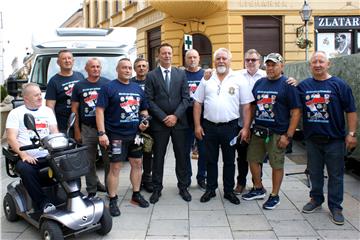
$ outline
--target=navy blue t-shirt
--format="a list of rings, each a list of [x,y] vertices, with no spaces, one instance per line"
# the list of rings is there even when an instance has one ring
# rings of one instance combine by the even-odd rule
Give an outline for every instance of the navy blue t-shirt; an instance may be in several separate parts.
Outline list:
[[[188,81],[188,85],[190,97],[190,102],[189,107],[188,107],[186,112],[189,125],[192,129],[194,127],[193,114],[193,96],[203,77],[205,71],[202,69],[198,70],[200,71],[195,72],[191,72],[187,70],[185,70],[185,73]],[[202,112],[202,117],[203,115],[203,110]]]
[[[90,82],[86,79],[76,83],[73,89],[71,101],[79,103],[79,107],[78,112],[79,112],[80,122],[93,127],[96,128],[96,119],[95,115],[96,109],[96,105],[99,92],[102,86],[110,82],[110,80],[101,76],[98,81],[94,83]]]
[[[137,77],[132,77],[130,80],[130,81],[135,83],[139,85],[142,89],[144,92],[145,88],[145,85],[146,79],[144,80],[139,80],[135,78]]]
[[[274,132],[278,134],[284,134],[287,130],[289,126],[290,114],[290,110],[296,108],[300,108],[302,107],[299,95],[296,87],[289,85],[286,81],[288,77],[282,76],[276,80],[269,80],[267,77],[257,80],[252,91],[254,96],[256,105],[255,120],[255,125],[260,125],[266,127],[270,129]]]
[[[138,131],[138,127],[140,122],[140,117],[139,115],[140,111],[148,109],[148,103],[145,97],[144,91],[136,83],[130,82],[127,84],[122,83],[116,79],[101,87],[96,106],[104,108],[105,128],[108,132],[121,136],[124,140],[133,138]]]
[[[74,71],[72,76],[67,76],[67,77],[56,74],[52,77],[50,79],[48,83],[46,92],[45,97],[46,100],[56,100],[55,109],[55,113],[59,129],[60,130],[65,130],[67,127],[67,122],[71,112],[71,97],[73,88],[75,84],[81,80],[85,79],[83,75],[79,72]]]
[[[345,127],[345,123],[344,112],[356,112],[355,100],[350,87],[344,80],[336,77],[332,77],[326,80],[316,80],[312,78],[305,79],[299,83],[298,88],[303,106],[303,126],[305,138],[307,138],[313,135],[324,135],[333,138],[342,138],[346,136]]]

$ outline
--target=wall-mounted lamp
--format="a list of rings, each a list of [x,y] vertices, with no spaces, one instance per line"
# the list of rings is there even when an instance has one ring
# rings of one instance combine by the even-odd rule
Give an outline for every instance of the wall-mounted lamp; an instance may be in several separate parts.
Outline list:
[[[304,3],[302,8],[299,12],[300,15],[305,26],[305,46],[306,44],[305,51],[305,60],[308,61],[308,50],[309,46],[308,41],[309,43],[308,36],[308,23],[311,17],[312,11],[312,10],[309,5],[308,6],[307,0],[304,0]]]

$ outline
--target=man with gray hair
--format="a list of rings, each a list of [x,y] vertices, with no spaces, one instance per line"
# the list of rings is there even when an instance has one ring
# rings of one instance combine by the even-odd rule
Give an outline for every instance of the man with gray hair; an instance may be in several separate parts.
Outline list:
[[[21,146],[29,145],[33,144],[30,139],[34,136],[33,132],[27,129],[24,124],[24,115],[28,113],[34,116],[35,120],[36,129],[40,136],[42,138],[54,133],[58,133],[58,129],[56,119],[54,113],[51,108],[42,105],[42,94],[39,86],[35,83],[23,84],[22,94],[24,101],[24,105],[11,110],[6,121],[6,125],[7,141],[11,150],[17,154],[20,159],[16,164],[16,169],[19,173],[23,183],[31,198],[35,203],[39,211],[48,212],[55,209],[55,207],[42,190],[40,178],[38,170],[47,166],[46,156],[48,155],[48,151],[40,148],[23,151],[19,150]]]
[[[331,221],[338,225],[343,225],[345,221],[342,212],[343,208],[342,206],[344,191],[344,158],[346,149],[350,150],[356,147],[357,143],[356,132],[358,119],[355,102],[356,102],[350,87],[343,79],[330,75],[329,70],[330,66],[330,62],[324,51],[317,51],[311,57],[309,64],[312,76],[301,82],[298,87],[303,107],[303,126],[306,143],[308,166],[311,185],[310,196],[310,201],[303,207],[302,212],[307,213],[312,213],[319,209],[325,200],[323,188],[324,188],[324,166],[328,174],[327,197],[328,207],[330,211]]]
[[[230,144],[235,137],[239,136],[242,141],[248,141],[250,130],[250,103],[255,100],[251,93],[251,88],[245,84],[245,80],[238,81],[242,76],[233,72],[230,67],[231,63],[231,52],[225,48],[220,48],[214,52],[214,60],[216,72],[208,81],[202,80],[193,97],[195,101],[194,104],[194,113],[195,135],[199,140],[204,139],[207,164],[207,182],[206,191],[199,201],[203,202],[207,202],[216,195],[215,191],[218,186],[217,180],[218,176],[218,169],[219,145],[223,154],[223,160],[224,164],[223,171],[224,197],[234,204],[240,204],[240,200],[236,196],[233,191],[234,186],[235,164],[235,148],[234,144]],[[242,106],[244,119],[244,125],[242,130],[238,133],[238,119],[240,116],[240,106]],[[204,120],[201,124],[200,120],[202,109],[202,104],[204,108]]]

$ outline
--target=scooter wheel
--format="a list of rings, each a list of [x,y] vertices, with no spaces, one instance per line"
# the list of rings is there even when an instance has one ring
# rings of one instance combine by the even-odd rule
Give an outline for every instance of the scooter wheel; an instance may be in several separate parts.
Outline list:
[[[100,235],[105,235],[111,231],[112,227],[112,218],[109,212],[108,208],[104,207],[103,214],[100,220],[101,228],[96,232]]]
[[[9,193],[7,193],[4,198],[3,203],[4,212],[7,220],[11,222],[17,221],[19,218],[19,217],[16,212],[16,206],[14,201],[12,197]]]
[[[41,230],[40,230],[42,238],[42,239],[47,240],[63,240],[64,238],[63,233],[59,225],[59,224],[54,221],[48,220],[44,220],[44,221],[41,225]]]

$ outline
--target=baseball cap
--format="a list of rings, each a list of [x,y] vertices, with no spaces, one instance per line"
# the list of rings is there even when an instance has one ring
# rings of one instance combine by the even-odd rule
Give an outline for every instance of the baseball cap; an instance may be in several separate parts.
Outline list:
[[[268,54],[265,58],[265,62],[264,60],[265,64],[267,61],[271,61],[275,63],[279,63],[279,62],[283,63],[283,57],[278,53],[272,53]]]

